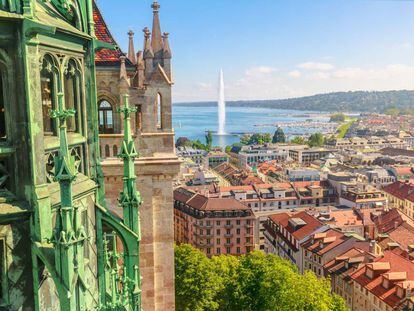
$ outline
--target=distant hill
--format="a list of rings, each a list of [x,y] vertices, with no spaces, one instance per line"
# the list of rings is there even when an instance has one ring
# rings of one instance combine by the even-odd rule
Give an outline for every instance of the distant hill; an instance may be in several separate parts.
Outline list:
[[[229,106],[242,107],[250,107],[301,110],[334,112],[332,111],[355,112],[383,112],[390,108],[404,109],[409,108],[414,109],[414,91],[410,90],[399,90],[397,91],[359,91],[337,92],[296,98],[273,100],[229,101],[225,103]],[[215,106],[217,102],[196,102],[194,103],[175,103],[176,106]]]

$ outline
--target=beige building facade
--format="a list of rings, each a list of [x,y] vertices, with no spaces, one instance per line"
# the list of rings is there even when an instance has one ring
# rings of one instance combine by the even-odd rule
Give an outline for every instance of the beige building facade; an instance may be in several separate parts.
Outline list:
[[[142,274],[142,290],[143,310],[175,310],[174,287],[174,253],[173,180],[179,171],[180,162],[175,154],[174,141],[174,132],[172,128],[171,97],[172,82],[171,61],[171,52],[168,41],[168,33],[161,33],[159,14],[160,5],[155,1],[152,6],[153,12],[153,20],[152,31],[144,27],[144,49],[135,54],[133,31],[128,32],[129,38],[128,54],[124,55],[120,49],[100,51],[96,59],[97,90],[100,133],[100,147],[102,159],[102,168],[106,183],[106,193],[108,207],[115,212],[119,211],[117,198],[122,187],[123,166],[118,156],[123,133],[121,117],[117,110],[122,105],[121,97],[128,93],[130,105],[138,110],[131,118],[136,148],[139,154],[135,164],[136,183],[143,202],[140,207],[141,235],[140,265]],[[97,7],[95,5],[94,18],[96,32],[99,40],[117,45]]]

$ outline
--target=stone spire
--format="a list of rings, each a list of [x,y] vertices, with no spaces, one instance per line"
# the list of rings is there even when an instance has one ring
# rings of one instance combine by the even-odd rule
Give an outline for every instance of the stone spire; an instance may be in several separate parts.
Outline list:
[[[163,57],[164,59],[168,59],[172,58],[172,55],[171,50],[169,44],[168,38],[169,34],[168,32],[164,32],[163,35]]]
[[[120,58],[120,69],[119,84],[118,86],[120,90],[121,93],[126,92],[130,85],[129,82],[129,80],[126,69],[126,56],[122,55]]]
[[[128,33],[129,39],[128,55],[127,55],[129,60],[134,64],[136,64],[135,54],[134,41],[134,33],[131,29]]]
[[[151,33],[148,28],[149,27],[145,27],[143,30],[144,34],[144,51],[143,58],[146,59],[150,58],[154,58],[154,54],[153,49],[151,43],[151,38],[150,40]]]
[[[151,41],[155,59],[156,58],[162,58],[163,43],[162,40],[161,30],[158,11],[159,13],[160,6],[157,1],[154,1],[154,2],[151,7],[153,10],[153,15],[152,36]]]

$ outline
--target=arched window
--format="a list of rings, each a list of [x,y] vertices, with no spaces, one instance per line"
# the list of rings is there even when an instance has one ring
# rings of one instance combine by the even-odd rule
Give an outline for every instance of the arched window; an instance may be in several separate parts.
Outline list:
[[[109,145],[105,145],[105,157],[110,157],[110,149]]]
[[[3,88],[3,81],[2,72],[0,68],[0,140],[2,140],[6,138],[6,130],[5,111],[4,99]]]
[[[158,128],[162,128],[162,98],[160,93],[157,93],[157,94],[154,107],[155,112],[156,116],[156,123]]]
[[[117,145],[114,145],[113,148],[113,157],[117,157],[118,155],[118,149]]]
[[[99,103],[99,132],[102,133],[113,133],[114,129],[113,128],[113,113],[112,106],[108,101],[104,100]]]
[[[72,117],[66,120],[67,124],[67,128],[68,132],[80,132],[80,128],[81,126],[80,122],[81,118],[80,117],[82,112],[81,109],[81,103],[82,99],[81,94],[81,90],[80,71],[78,65],[74,59],[69,60],[65,73],[64,80],[65,104],[67,109],[71,109],[75,110],[75,115]]]
[[[45,135],[52,135],[56,134],[55,120],[50,117],[50,111],[56,109],[57,80],[56,76],[57,77],[55,69],[55,64],[51,56],[47,55],[43,58],[42,68],[40,73],[41,87],[42,110],[43,116],[43,127]]]

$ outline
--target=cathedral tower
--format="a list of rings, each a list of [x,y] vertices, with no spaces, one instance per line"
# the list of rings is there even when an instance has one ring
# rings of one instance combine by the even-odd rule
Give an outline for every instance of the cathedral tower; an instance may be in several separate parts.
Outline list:
[[[142,282],[142,300],[143,310],[175,310],[174,291],[174,261],[173,244],[174,240],[173,217],[173,181],[179,170],[180,163],[175,155],[174,142],[174,134],[172,126],[172,102],[171,95],[172,87],[171,52],[167,33],[162,33],[159,15],[160,5],[156,2],[152,3],[153,16],[153,24],[151,29],[146,27],[143,31],[144,43],[143,50],[135,54],[132,31],[128,32],[129,44],[127,57],[119,50],[99,54],[96,60],[97,68],[98,106],[101,127],[100,136],[101,153],[103,158],[102,165],[106,183],[112,186],[106,188],[108,208],[119,214],[121,213],[116,199],[122,186],[122,163],[116,158],[118,151],[116,147],[123,132],[122,119],[115,112],[120,105],[120,99],[126,92],[129,96],[130,102],[137,110],[136,116],[131,122],[134,129],[135,146],[139,156],[135,160],[136,185],[142,196],[142,203],[140,207],[141,231],[140,253]],[[101,34],[101,40],[116,44],[98,9],[96,7],[95,18],[97,34]]]

